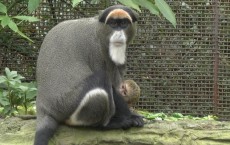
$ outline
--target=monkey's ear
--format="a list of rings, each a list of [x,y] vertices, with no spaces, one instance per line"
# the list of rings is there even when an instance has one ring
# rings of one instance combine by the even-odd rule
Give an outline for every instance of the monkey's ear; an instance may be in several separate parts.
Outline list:
[[[99,22],[106,23],[106,22],[108,18],[109,15],[109,17],[117,14],[118,17],[122,16],[124,16],[125,14],[123,15],[122,14],[121,12],[121,15],[115,12],[117,10],[118,13],[120,11],[117,9],[123,10],[123,13],[125,10],[126,15],[130,20],[131,19],[132,19],[131,22],[133,23],[137,21],[138,17],[137,11],[136,13],[134,10],[133,10],[125,6],[121,5],[117,5],[109,7],[103,11],[102,10],[100,14],[99,12]]]

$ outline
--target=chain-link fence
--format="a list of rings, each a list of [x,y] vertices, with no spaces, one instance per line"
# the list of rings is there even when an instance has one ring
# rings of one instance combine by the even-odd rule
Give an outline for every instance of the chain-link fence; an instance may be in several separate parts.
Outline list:
[[[212,114],[219,116],[221,119],[230,120],[230,22],[230,0],[168,0],[168,2],[176,14],[177,22],[177,28],[173,28],[173,26],[163,18],[156,17],[144,9],[140,14],[139,25],[135,39],[128,49],[128,67],[126,78],[134,79],[140,86],[142,91],[140,100],[137,105],[139,108],[148,110],[154,112],[163,112],[167,113],[178,112],[185,114],[200,116]],[[85,1],[79,6],[73,9],[69,0],[43,0],[40,8],[33,14],[41,20],[37,23],[26,23],[21,25],[21,29],[36,43],[31,43],[16,36],[6,30],[0,32],[0,68],[2,73],[5,67],[16,70],[23,75],[29,80],[35,80],[35,72],[37,53],[41,43],[44,37],[53,26],[62,21],[68,19],[76,19],[84,17],[90,17],[96,15],[98,11],[105,8],[111,4],[102,1],[100,4],[92,4],[88,1]],[[13,11],[16,15],[26,5],[20,5]]]

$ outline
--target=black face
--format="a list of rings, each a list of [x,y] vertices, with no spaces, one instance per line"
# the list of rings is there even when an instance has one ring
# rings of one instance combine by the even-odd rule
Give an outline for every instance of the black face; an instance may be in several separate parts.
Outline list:
[[[110,27],[114,29],[118,29],[118,30],[120,29],[124,29],[128,27],[129,24],[130,26],[131,22],[130,23],[129,19],[125,18],[126,19],[116,19],[110,18],[107,22],[106,24],[110,26]]]

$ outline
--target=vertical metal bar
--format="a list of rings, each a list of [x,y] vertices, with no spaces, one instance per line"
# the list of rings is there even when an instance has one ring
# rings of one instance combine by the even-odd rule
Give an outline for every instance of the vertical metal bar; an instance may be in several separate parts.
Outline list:
[[[214,110],[214,114],[218,115],[218,106],[219,102],[218,102],[219,100],[218,83],[219,60],[219,46],[218,35],[219,37],[218,33],[219,19],[219,12],[218,7],[219,3],[217,2],[220,0],[214,0],[213,3],[214,1],[213,5],[214,4],[213,10],[214,14],[214,21],[213,38],[213,42],[214,48],[213,46],[214,60],[214,87],[213,85],[214,92],[213,96]]]

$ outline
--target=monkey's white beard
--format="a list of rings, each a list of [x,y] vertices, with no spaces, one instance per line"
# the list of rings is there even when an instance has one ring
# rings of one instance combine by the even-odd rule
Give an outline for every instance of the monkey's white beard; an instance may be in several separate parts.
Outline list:
[[[119,65],[119,64],[121,65],[125,63],[126,59],[126,43],[127,39],[125,34],[124,31],[115,31],[110,38],[109,50],[109,54],[111,58],[114,63]]]

